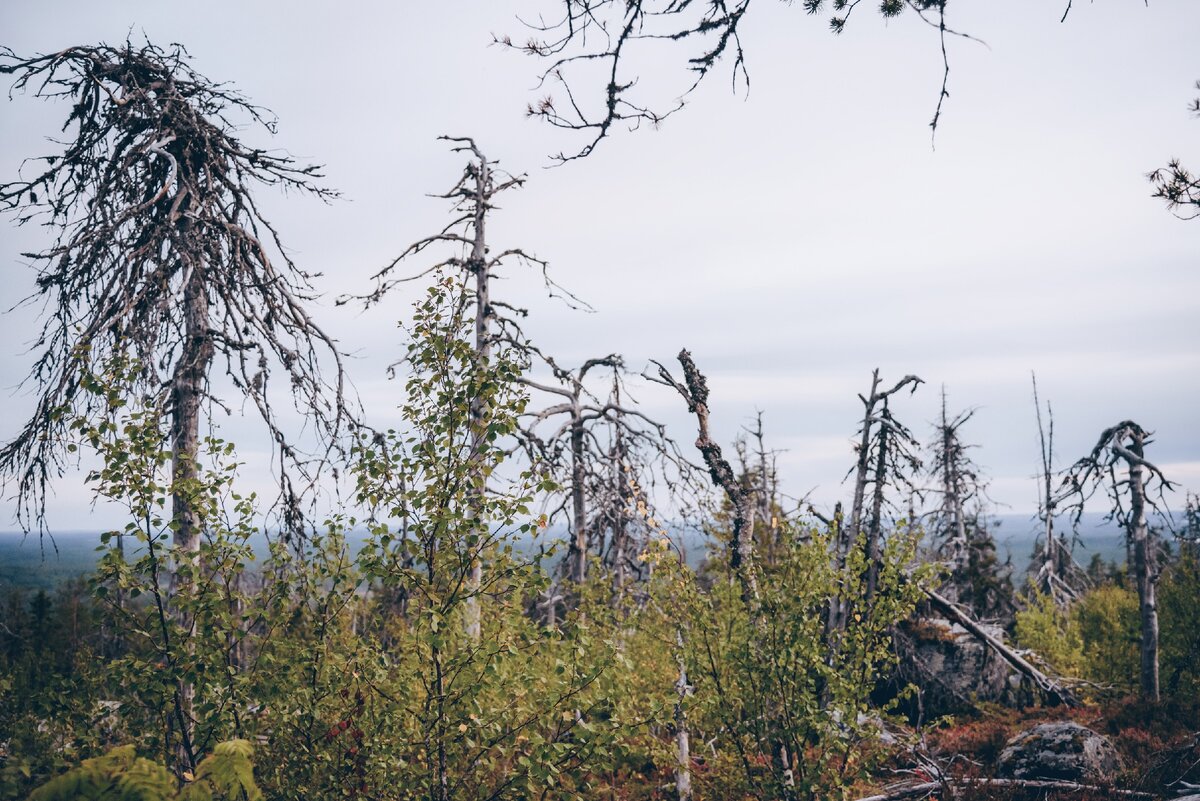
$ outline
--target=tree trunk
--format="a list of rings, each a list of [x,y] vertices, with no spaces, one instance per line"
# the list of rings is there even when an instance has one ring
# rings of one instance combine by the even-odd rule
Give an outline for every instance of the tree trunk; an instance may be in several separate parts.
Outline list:
[[[886,419],[886,399],[884,405],[885,418],[880,422],[880,428],[872,503],[871,518],[867,532],[866,551],[868,563],[866,580],[865,599],[869,605],[877,588],[879,571],[880,545],[882,534],[882,511],[885,483],[883,479],[887,471],[888,431]]]
[[[209,334],[209,305],[205,291],[203,270],[198,266],[190,273],[184,294],[185,341],[172,378],[172,472],[173,476],[172,517],[176,525],[173,537],[173,545],[184,554],[198,554],[201,531],[200,515],[194,504],[195,482],[198,478],[199,431],[204,385],[213,355],[213,346]],[[179,589],[181,582],[187,581],[177,568],[172,575],[173,589]]]
[[[1140,650],[1140,667],[1141,689],[1143,696],[1157,702],[1160,696],[1158,654],[1159,627],[1156,600],[1156,587],[1157,581],[1154,549],[1145,515],[1145,469],[1143,465],[1143,442],[1141,437],[1135,436],[1129,449],[1136,458],[1128,460],[1131,504],[1127,535],[1132,544],[1133,556],[1133,567],[1138,595],[1141,627]]]
[[[168,600],[171,615],[186,637],[192,626],[191,617],[176,605],[175,598],[188,590],[198,566],[202,519],[196,502],[201,408],[207,375],[213,356],[213,345],[209,332],[209,304],[205,289],[205,276],[202,264],[194,264],[185,280],[183,307],[185,337],[172,379],[171,426],[172,452],[172,509],[174,557],[172,562]],[[178,689],[177,715],[182,740],[180,764],[188,764],[194,757],[191,746],[194,686],[181,680]]]
[[[476,371],[479,378],[489,364],[492,344],[490,326],[492,311],[490,303],[490,278],[487,254],[485,227],[490,179],[490,166],[486,159],[480,157],[475,180],[474,231],[470,265],[475,277],[475,318],[474,322]],[[486,443],[487,409],[479,393],[475,392],[470,402],[470,415],[472,430],[472,460],[475,464],[471,481],[472,490],[471,513],[480,519],[477,543],[486,542],[488,524],[481,516],[486,479],[480,459],[482,449]],[[477,553],[472,560],[466,588],[468,595],[465,605],[465,631],[472,642],[479,642],[481,638],[481,613],[479,593],[482,585],[482,558]]]
[[[1038,798],[1046,797],[1044,793],[1060,793],[1070,798],[1085,792],[1098,795],[1084,797],[1104,797],[1138,799],[1150,801],[1158,797],[1151,793],[1067,781],[1049,780],[958,777],[944,777],[937,780],[910,784],[866,797],[861,797],[856,801],[906,801],[910,799],[923,799],[937,797],[943,792],[948,799],[960,797],[959,790],[969,788],[983,790],[985,798],[989,788],[1023,791]],[[1000,797],[1011,797],[1007,793]]]
[[[943,517],[949,516],[953,523],[954,534],[951,542],[950,559],[953,568],[957,573],[967,567],[968,557],[968,547],[960,488],[960,476],[956,474],[955,466],[953,432],[947,413],[945,392],[943,388],[942,399],[941,428],[943,455]]]
[[[706,379],[696,366],[689,352],[685,348],[677,355],[683,369],[685,385],[678,385],[660,365],[660,375],[680,392],[689,404],[689,409],[697,418],[698,434],[695,444],[702,455],[714,485],[723,489],[731,505],[732,519],[732,538],[730,550],[730,567],[741,586],[743,602],[752,609],[758,604],[758,589],[753,556],[753,534],[755,511],[750,493],[739,482],[730,464],[723,456],[720,446],[712,440],[709,430],[708,388]]]
[[[676,685],[677,699],[674,711],[674,720],[677,757],[677,764],[675,774],[675,784],[678,801],[691,801],[692,795],[690,767],[691,763],[690,752],[690,736],[685,705],[685,700],[691,688],[688,682],[683,652],[683,643],[682,634],[677,631],[677,644],[679,648],[678,666],[679,670]]]
[[[614,510],[612,520],[611,563],[614,598],[620,599],[624,592],[627,579],[627,560],[629,556],[629,539],[627,513],[631,495],[628,478],[625,474],[625,452],[624,441],[618,428],[610,462],[613,475],[613,496],[617,501],[617,506]]]
[[[584,461],[584,428],[577,408],[573,413],[574,417],[571,430],[572,490],[573,536],[571,575],[573,581],[577,584],[582,584],[586,578],[587,560],[589,546],[586,515]]]

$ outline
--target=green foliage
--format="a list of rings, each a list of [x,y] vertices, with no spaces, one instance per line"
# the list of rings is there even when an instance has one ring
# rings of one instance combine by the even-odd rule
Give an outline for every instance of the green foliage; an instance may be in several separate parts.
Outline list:
[[[1045,593],[1035,590],[1028,600],[1025,608],[1017,612],[1015,622],[1015,636],[1018,646],[1031,650],[1048,663],[1059,676],[1080,677],[1084,661],[1084,646],[1076,616],[1058,607],[1051,596]]]
[[[999,561],[993,534],[989,529],[987,517],[979,511],[972,515],[967,527],[967,560],[962,569],[952,573],[950,581],[960,588],[958,600],[968,606],[976,618],[1010,623],[1016,610],[1010,566]]]
[[[0,800],[25,798],[31,786],[77,762],[80,754],[88,754],[107,742],[112,725],[96,694],[94,679],[112,636],[101,624],[101,617],[88,598],[85,585],[75,579],[62,585],[52,594],[41,591],[28,595],[12,589],[0,607],[0,734]]]
[[[194,779],[186,782],[181,789],[169,770],[147,759],[137,756],[133,745],[114,748],[106,755],[85,760],[82,764],[51,780],[31,793],[28,801],[199,801],[260,801],[263,796],[253,781],[252,746],[245,740],[234,740],[216,745],[212,754],[200,763]]]
[[[1090,590],[1068,612],[1057,608],[1049,596],[1036,592],[1016,618],[1016,639],[1022,647],[1032,649],[1061,674],[1084,678],[1120,692],[1133,691],[1138,686],[1140,626],[1137,595],[1132,589],[1110,581]],[[1159,588],[1158,605],[1160,617],[1160,666],[1165,694],[1188,698],[1200,691],[1200,562],[1187,548],[1166,571]]]
[[[506,444],[527,401],[518,380],[522,366],[513,352],[498,343],[485,361],[471,345],[471,294],[457,278],[440,275],[415,308],[406,360],[410,370],[402,410],[408,428],[360,442],[355,468],[359,500],[375,512],[358,566],[367,585],[380,590],[372,607],[378,641],[364,644],[372,656],[355,664],[354,710],[324,735],[333,744],[350,738],[339,750],[354,761],[360,788],[397,787],[418,798],[572,795],[569,770],[602,751],[609,725],[593,717],[601,675],[612,660],[611,648],[583,618],[560,630],[544,629],[525,614],[524,602],[545,588],[545,575],[514,549],[514,538],[538,531],[529,508],[533,493],[551,488],[548,479],[528,471],[505,477]],[[480,621],[478,634],[471,632],[472,619]]]
[[[1137,595],[1133,590],[1113,585],[1104,585],[1091,590],[1074,606],[1073,615],[1083,646],[1083,677],[1121,691],[1133,691],[1139,684],[1139,652],[1140,626]]]
[[[238,495],[232,488],[238,465],[231,444],[210,437],[204,441],[195,479],[173,478],[163,412],[152,399],[129,398],[114,390],[126,385],[118,366],[104,376],[88,376],[87,390],[106,396],[111,410],[96,424],[80,418],[70,426],[102,459],[102,466],[87,477],[99,498],[125,507],[129,521],[122,529],[101,534],[102,555],[91,586],[110,626],[125,633],[126,646],[105,665],[112,685],[122,689],[122,717],[142,748],[158,752],[166,762],[179,750],[187,707],[180,704],[183,686],[194,696],[190,714],[192,754],[198,762],[212,743],[240,734],[239,711],[250,704],[255,677],[236,671],[240,645],[261,621],[261,599],[252,599],[242,590],[242,576],[254,556],[248,540],[254,532],[254,498]],[[198,554],[178,550],[172,543],[175,524],[168,508],[173,495],[186,496],[198,514],[203,536]]]
[[[654,573],[663,602],[675,609],[686,630],[685,657],[694,691],[687,710],[699,741],[719,743],[729,770],[704,773],[693,782],[703,797],[833,797],[875,766],[878,753],[872,746],[889,709],[872,709],[869,699],[879,677],[894,663],[889,629],[912,613],[921,594],[917,584],[906,575],[915,554],[916,538],[908,532],[897,532],[885,542],[876,594],[864,604],[866,554],[855,548],[842,571],[830,560],[830,532],[787,522],[775,560],[758,571],[758,598],[743,599],[740,585],[719,567],[711,590],[703,590],[693,573],[667,561]],[[847,630],[829,642],[822,623],[829,598],[839,593],[854,600]]]
[[[1184,698],[1200,697],[1200,557],[1194,544],[1185,544],[1180,557],[1169,569],[1159,588],[1160,632],[1160,668],[1166,694]]]

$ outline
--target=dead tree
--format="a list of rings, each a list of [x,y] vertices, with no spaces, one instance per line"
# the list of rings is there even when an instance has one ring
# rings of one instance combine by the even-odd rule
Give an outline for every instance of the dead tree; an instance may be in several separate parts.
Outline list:
[[[1062,483],[1059,502],[1069,501],[1077,524],[1086,502],[1102,487],[1111,503],[1109,519],[1113,519],[1125,530],[1127,546],[1132,556],[1132,569],[1139,597],[1140,639],[1140,672],[1141,692],[1145,697],[1157,701],[1160,695],[1158,660],[1159,631],[1156,593],[1161,571],[1160,545],[1147,519],[1147,510],[1160,511],[1165,492],[1174,488],[1159,468],[1145,458],[1145,448],[1151,441],[1151,434],[1134,421],[1125,420],[1103,431],[1092,451],[1072,466]]]
[[[124,390],[150,397],[168,418],[173,470],[172,526],[175,549],[184,561],[199,550],[203,521],[186,488],[197,479],[202,420],[211,405],[220,405],[211,388],[212,369],[221,359],[226,375],[262,417],[278,452],[284,524],[294,523],[298,497],[313,481],[351,420],[341,359],[333,340],[320,329],[304,308],[312,298],[310,275],[299,270],[285,251],[276,228],[260,214],[252,189],[261,184],[327,199],[335,194],[319,184],[319,168],[299,165],[287,156],[244,146],[235,135],[240,118],[274,131],[275,121],[237,92],[194,71],[182,47],[88,45],[26,58],[0,49],[0,73],[15,76],[14,88],[44,99],[71,99],[62,151],[36,160],[32,175],[0,185],[0,207],[15,214],[18,225],[33,221],[53,232],[55,239],[46,249],[24,255],[37,266],[37,290],[27,299],[48,309],[34,348],[38,355],[28,380],[38,391],[34,413],[0,452],[0,477],[14,485],[21,525],[46,528],[46,489],[64,471],[68,429],[74,419],[106,415],[106,399],[84,389],[85,377],[114,365],[133,371]],[[300,452],[280,423],[269,377],[280,368],[296,408],[317,428],[323,444],[314,456]],[[188,763],[196,758],[188,742],[188,699],[184,697],[179,722]],[[307,484],[298,491],[290,472],[296,468]],[[177,570],[171,582],[177,592],[184,580]]]
[[[934,454],[930,471],[938,479],[941,501],[931,523],[937,539],[935,547],[938,554],[949,566],[952,572],[965,570],[967,563],[969,549],[966,506],[980,495],[981,489],[977,468],[967,455],[967,446],[961,441],[960,430],[974,415],[975,409],[969,409],[952,418],[948,415],[946,391],[943,386],[941,397],[941,409],[939,421],[935,426],[935,436],[930,448]]]
[[[959,777],[940,776],[937,780],[905,783],[887,787],[883,792],[859,798],[855,801],[906,801],[941,797],[955,798],[961,796],[960,790],[969,790],[972,794],[982,792],[984,797],[993,788],[1003,794],[996,797],[1013,797],[1010,793],[1021,793],[1040,798],[1058,796],[1048,795],[1056,793],[1076,795],[1086,793],[1135,801],[1152,801],[1159,796],[1152,793],[1120,789],[1070,781],[1051,780]]]
[[[1188,493],[1185,502],[1183,526],[1175,533],[1180,545],[1180,555],[1200,559],[1200,495],[1193,493]]]
[[[15,483],[20,522],[44,527],[46,489],[64,467],[65,431],[73,416],[92,416],[101,410],[97,398],[79,390],[81,375],[115,360],[139,366],[138,389],[162,399],[169,412],[177,478],[193,476],[203,404],[211,400],[210,370],[222,358],[226,374],[259,411],[285,464],[315,467],[291,442],[268,392],[272,368],[282,368],[296,408],[317,425],[326,443],[335,443],[350,419],[345,399],[345,376],[335,344],[308,315],[304,304],[313,299],[308,274],[299,270],[284,250],[276,229],[259,212],[251,189],[258,183],[329,200],[335,193],[319,185],[320,169],[241,144],[235,136],[235,115],[274,131],[274,120],[235,91],[194,72],[182,47],[123,47],[78,47],[25,59],[0,50],[0,73],[17,76],[13,87],[46,99],[73,98],[64,151],[35,160],[43,165],[34,175],[0,185],[0,207],[15,213],[18,224],[33,221],[57,233],[54,243],[44,250],[26,255],[38,267],[37,290],[26,302],[41,301],[50,310],[35,346],[38,356],[29,379],[40,391],[34,414],[0,452],[0,474]],[[176,498],[177,542],[191,548],[199,532],[185,499]],[[295,500],[293,481],[285,469],[280,476],[284,501]],[[334,367],[328,381],[322,373],[322,360]]]
[[[683,383],[677,382],[662,363],[654,362],[658,369],[656,381],[673,388],[679,393],[697,419],[698,435],[695,444],[701,453],[713,484],[723,491],[731,511],[731,540],[729,546],[729,558],[731,571],[739,585],[741,600],[748,613],[751,624],[760,635],[765,635],[767,624],[760,595],[754,542],[755,520],[758,510],[755,487],[751,481],[745,480],[746,471],[740,479],[710,434],[707,380],[697,367],[689,352],[685,348],[678,355],[683,374]],[[772,771],[779,781],[784,797],[790,799],[795,797],[789,750],[785,741],[769,736],[766,750],[771,756]],[[677,743],[677,752],[682,763],[688,743],[686,739]],[[771,710],[769,717],[787,714],[776,708]],[[690,791],[690,775],[686,775],[683,788]],[[767,706],[776,706],[773,698]],[[686,678],[681,667],[681,681]]]
[[[692,801],[691,773],[690,736],[686,707],[686,701],[693,689],[688,680],[684,651],[684,642],[682,630],[676,630],[678,676],[675,683],[676,699],[674,708],[673,725],[676,743],[675,789],[678,801]]]
[[[1042,525],[1042,534],[1033,556],[1031,585],[1051,599],[1056,606],[1064,608],[1074,601],[1088,581],[1085,571],[1075,562],[1072,552],[1072,541],[1055,529],[1057,502],[1053,485],[1054,467],[1054,423],[1051,405],[1046,402],[1046,420],[1044,425],[1035,374],[1032,381],[1040,448],[1039,483],[1039,519]]]
[[[960,625],[1030,680],[1053,703],[1061,703],[1071,707],[1078,706],[1080,702],[1071,689],[1062,682],[1047,675],[1040,670],[998,638],[979,625],[977,621],[967,612],[963,610],[953,601],[928,588],[923,588],[926,598],[932,607]]]
[[[754,428],[746,428],[735,444],[740,470],[740,480],[752,494],[755,510],[756,526],[752,536],[755,541],[755,550],[763,566],[774,565],[781,544],[783,511],[782,504],[783,499],[779,489],[776,460],[778,452],[766,448],[763,414],[760,410],[755,416]]]
[[[621,358],[614,353],[604,357],[586,360],[576,371],[560,369],[551,357],[546,360],[561,386],[540,382],[527,377],[522,378],[522,383],[540,392],[561,398],[560,402],[531,413],[529,423],[525,431],[525,442],[532,458],[547,465],[552,473],[560,473],[566,480],[561,483],[568,489],[570,538],[567,575],[577,584],[582,584],[586,578],[587,558],[589,551],[588,479],[590,470],[587,457],[595,452],[588,445],[595,445],[595,436],[589,437],[589,424],[606,418],[611,411],[623,414],[630,412],[614,402],[601,403],[588,391],[585,382],[589,372],[599,367],[616,372],[622,365]],[[537,430],[539,423],[554,420],[561,416],[565,418],[558,429],[540,437]]]
[[[855,478],[848,522],[839,527],[834,556],[839,570],[844,569],[850,549],[861,546],[868,555],[868,598],[874,591],[877,580],[885,494],[888,486],[911,486],[911,477],[921,464],[913,452],[916,443],[909,430],[894,419],[888,406],[890,397],[907,387],[912,395],[923,381],[915,375],[906,375],[889,389],[882,390],[879,371],[875,368],[868,396],[858,395],[863,405],[863,415],[858,432],[859,439],[856,445],[856,463],[852,471]],[[844,630],[849,614],[849,599],[838,598],[831,601],[827,624],[830,634]],[[867,511],[868,492],[872,506]]]
[[[690,483],[693,468],[667,433],[665,427],[638,410],[623,390],[623,359],[615,354],[588,360],[573,371],[560,367],[554,359],[531,346],[531,352],[551,370],[552,382],[522,377],[521,382],[535,391],[555,398],[558,402],[523,415],[521,443],[529,459],[557,478],[564,491],[547,515],[551,521],[565,513],[570,527],[568,554],[564,564],[564,576],[578,586],[586,580],[589,555],[596,554],[611,574],[615,593],[622,594],[630,570],[640,573],[641,566],[635,559],[640,548],[630,539],[634,529],[655,523],[639,482],[659,475],[673,492]],[[603,397],[589,388],[587,378],[599,369],[609,373],[609,392]]]
[[[511,36],[498,37],[495,42],[541,60],[547,65],[540,73],[539,89],[554,83],[561,94],[556,98],[553,88],[526,112],[558,128],[582,133],[584,144],[577,152],[555,156],[560,162],[588,156],[614,130],[639,128],[643,124],[655,127],[682,108],[693,91],[725,60],[730,66],[732,87],[749,86],[749,75],[739,32],[752,0],[702,3],[684,0],[561,0],[561,14],[547,22],[527,23],[531,33],[516,44]],[[943,60],[943,77],[931,126],[936,131],[944,99],[948,97],[949,64],[946,55],[946,36],[965,36],[946,26],[946,0],[885,0],[877,7],[884,18],[896,17],[907,8],[938,32]],[[680,70],[691,75],[680,87],[664,88],[658,97],[652,96],[653,76],[640,75],[633,66],[643,62],[647,49],[662,48],[668,41],[690,48]],[[834,34],[843,31],[857,2],[805,0],[804,8],[811,16],[832,9],[827,21]]]
[[[943,386],[940,416],[928,448],[932,453],[929,474],[936,484],[930,491],[940,495],[940,502],[933,511],[928,527],[932,534],[934,554],[950,570],[942,592],[953,600],[967,605],[977,618],[1008,618],[1016,611],[1006,568],[999,565],[994,541],[988,529],[984,505],[986,498],[986,483],[978,467],[969,456],[970,445],[963,441],[962,429],[973,418],[975,410],[969,409],[953,416],[948,413],[946,392]]]
[[[730,463],[724,457],[720,446],[711,437],[709,429],[708,389],[706,378],[697,368],[689,352],[685,348],[677,356],[682,368],[684,383],[677,382],[663,364],[654,362],[658,369],[656,381],[673,388],[684,398],[690,413],[696,415],[698,430],[695,446],[701,453],[713,484],[724,492],[731,509],[731,540],[729,546],[729,559],[732,572],[740,584],[743,601],[752,608],[757,604],[759,597],[753,545],[753,535],[757,510],[752,487],[738,479]]]

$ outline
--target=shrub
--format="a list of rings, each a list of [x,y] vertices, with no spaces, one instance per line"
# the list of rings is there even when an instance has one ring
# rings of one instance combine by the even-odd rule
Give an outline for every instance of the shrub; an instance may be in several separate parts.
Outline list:
[[[1097,587],[1082,598],[1073,611],[1073,617],[1081,637],[1083,648],[1083,677],[1122,691],[1132,691],[1139,686],[1139,645],[1140,631],[1138,597],[1132,590],[1112,585]]]
[[[1027,606],[1016,614],[1015,631],[1016,641],[1021,647],[1032,650],[1061,675],[1079,676],[1083,665],[1084,649],[1078,622],[1070,613],[1059,608],[1050,596],[1036,590]]]
[[[1186,548],[1180,558],[1167,573],[1160,588],[1159,603],[1161,640],[1160,665],[1164,692],[1182,698],[1192,698],[1200,694],[1200,558],[1193,549]]]

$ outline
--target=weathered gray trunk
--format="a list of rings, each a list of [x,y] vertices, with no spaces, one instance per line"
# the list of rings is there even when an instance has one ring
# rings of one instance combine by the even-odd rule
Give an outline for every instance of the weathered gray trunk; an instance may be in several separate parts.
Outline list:
[[[752,495],[738,480],[731,466],[722,454],[721,449],[711,438],[709,428],[708,390],[706,379],[698,370],[689,352],[685,348],[678,355],[684,374],[686,387],[678,385],[660,365],[660,373],[683,394],[696,418],[699,430],[695,445],[702,455],[714,484],[724,490],[732,511],[732,540],[730,550],[730,567],[741,585],[743,602],[754,611],[758,606],[758,589],[753,556],[753,535],[755,511]]]
[[[185,278],[182,314],[185,330],[181,353],[173,373],[171,385],[172,499],[173,544],[175,549],[171,566],[168,610],[185,637],[193,625],[190,616],[175,602],[178,596],[187,592],[199,563],[202,517],[196,498],[199,476],[198,458],[199,454],[201,408],[207,375],[213,356],[213,346],[209,330],[209,303],[205,288],[203,264],[194,264]],[[189,682],[181,681],[178,690],[177,716],[182,742],[180,763],[185,764],[192,759],[191,739],[194,688]]]
[[[865,597],[868,603],[873,597],[877,588],[879,572],[880,545],[882,534],[882,513],[885,483],[882,477],[886,476],[889,435],[886,419],[881,422],[875,472],[876,479],[873,490],[871,517],[867,533],[866,551],[868,563],[867,568]]]
[[[1064,609],[1078,597],[1080,587],[1086,585],[1086,579],[1073,558],[1071,544],[1064,535],[1055,529],[1055,520],[1059,500],[1055,496],[1053,482],[1054,442],[1054,423],[1051,405],[1047,402],[1046,406],[1047,420],[1044,426],[1035,375],[1032,383],[1041,454],[1041,485],[1039,489],[1041,497],[1039,513],[1042,517],[1044,540],[1042,562],[1035,577],[1035,586],[1050,597],[1055,604]]]
[[[185,581],[183,564],[191,558],[187,555],[198,553],[201,533],[201,519],[194,498],[198,476],[199,432],[204,386],[213,355],[213,346],[209,333],[209,305],[204,286],[203,268],[197,265],[189,275],[184,291],[183,313],[185,325],[185,337],[179,360],[175,368],[172,381],[172,518],[175,524],[173,544],[181,554],[180,563],[172,574],[173,589],[179,589],[180,581]]]
[[[613,487],[613,496],[617,501],[617,507],[613,515],[611,551],[613,589],[615,598],[620,598],[624,592],[627,579],[627,560],[629,556],[630,545],[626,510],[629,506],[631,493],[628,479],[625,474],[625,450],[623,438],[618,430],[611,458],[611,464]]]
[[[757,607],[759,595],[755,549],[755,531],[758,508],[753,497],[753,487],[748,485],[744,488],[741,501],[744,523],[735,544],[738,565],[744,582],[747,599]]]
[[[848,523],[840,527],[836,543],[835,566],[839,572],[844,570],[850,550],[858,540],[862,529],[862,520],[870,469],[870,439],[873,422],[872,415],[878,382],[878,369],[873,372],[871,393],[868,400],[864,401],[865,407],[855,472],[855,482]],[[848,618],[848,599],[836,594],[831,600],[827,624],[828,634],[832,636],[844,629]]]
[[[581,584],[586,580],[587,559],[589,546],[585,494],[584,438],[583,423],[576,408],[571,431],[572,483],[573,547],[573,563],[571,567],[571,575],[574,583]]]
[[[1158,700],[1160,693],[1158,661],[1159,631],[1156,597],[1156,586],[1159,578],[1157,564],[1158,554],[1147,521],[1147,507],[1155,508],[1147,486],[1157,480],[1159,492],[1174,487],[1159,468],[1145,459],[1145,448],[1149,433],[1133,420],[1126,420],[1105,430],[1090,454],[1079,460],[1072,469],[1071,484],[1079,498],[1075,507],[1079,515],[1088,496],[1098,486],[1107,485],[1114,511],[1125,527],[1128,564],[1133,575],[1139,597],[1140,637],[1140,680],[1142,693],[1147,699]],[[1115,469],[1122,461],[1129,471],[1127,481],[1116,480]],[[1126,487],[1129,493],[1129,507],[1127,512],[1121,499]]]
[[[677,632],[677,645],[679,649],[678,664],[678,677],[675,685],[677,696],[674,713],[677,764],[675,774],[675,784],[678,801],[691,801],[692,793],[690,767],[691,763],[690,752],[690,736],[685,705],[685,700],[691,689],[688,681],[683,652],[683,643],[682,634]]]
[[[866,490],[869,478],[870,466],[870,441],[873,424],[873,414],[879,379],[877,369],[873,373],[871,394],[864,404],[865,408],[858,450],[854,491],[851,505],[849,525],[849,538],[851,543],[857,538],[861,530]]]
[[[968,547],[963,508],[963,503],[959,489],[961,479],[955,472],[955,467],[953,433],[946,410],[946,399],[943,391],[942,402],[942,423],[941,427],[943,455],[943,516],[952,519],[953,531],[949,552],[951,565],[956,571],[966,567],[968,559]]]
[[[490,326],[492,311],[490,304],[490,272],[487,259],[486,232],[487,194],[490,181],[490,166],[486,159],[481,157],[478,162],[478,171],[475,178],[474,235],[469,265],[475,276],[475,299],[474,342],[477,376],[481,378],[490,361],[492,345]],[[470,401],[470,416],[472,428],[472,460],[475,466],[470,481],[472,489],[471,512],[480,520],[477,541],[481,543],[487,540],[487,522],[481,514],[486,482],[481,455],[486,442],[487,410],[483,399],[477,391]],[[467,635],[474,642],[478,642],[482,636],[479,592],[482,586],[483,565],[481,557],[477,552],[472,559],[466,587],[465,619],[464,624]]]
[[[1141,627],[1140,650],[1140,674],[1142,695],[1156,702],[1160,697],[1158,653],[1159,627],[1156,600],[1156,586],[1157,582],[1154,547],[1146,519],[1145,470],[1142,463],[1143,455],[1143,442],[1137,436],[1129,449],[1136,458],[1128,461],[1131,502],[1128,537],[1132,545],[1135,580],[1138,594]]]

